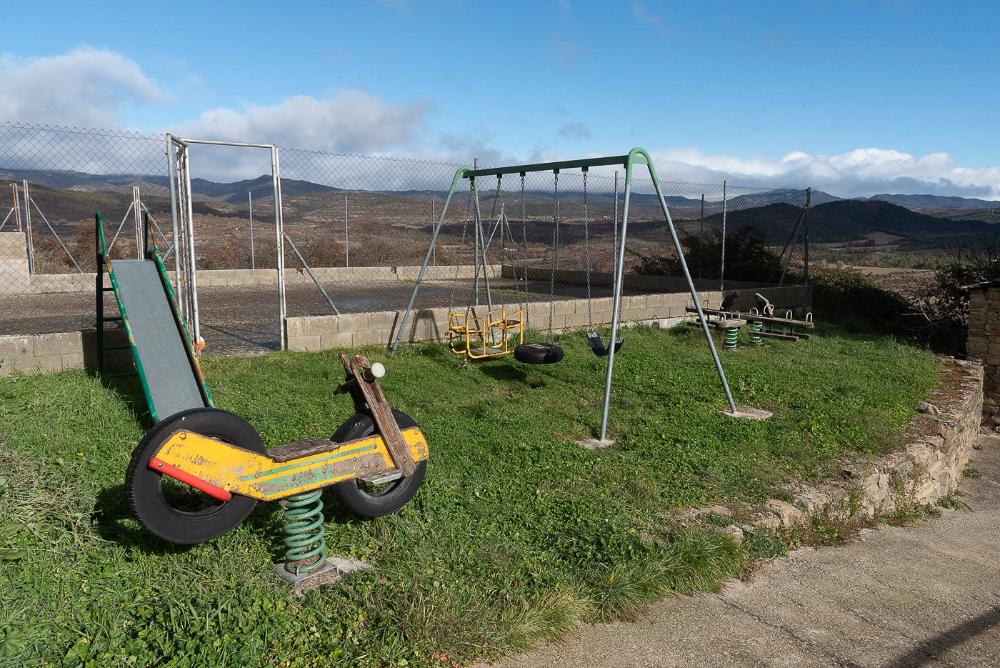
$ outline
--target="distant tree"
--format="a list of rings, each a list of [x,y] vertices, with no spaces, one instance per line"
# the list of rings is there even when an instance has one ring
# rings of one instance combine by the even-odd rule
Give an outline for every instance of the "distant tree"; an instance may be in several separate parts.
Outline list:
[[[778,257],[768,246],[759,230],[755,227],[747,225],[742,227],[733,234],[727,234],[725,249],[726,262],[725,278],[736,281],[756,281],[764,283],[778,280],[775,274]],[[710,238],[690,236],[682,240],[686,262],[693,273],[699,266],[708,269],[705,276],[717,276],[722,256],[722,235],[718,231]],[[650,275],[679,275],[681,271],[676,255],[653,255],[641,257],[636,269],[638,273]]]

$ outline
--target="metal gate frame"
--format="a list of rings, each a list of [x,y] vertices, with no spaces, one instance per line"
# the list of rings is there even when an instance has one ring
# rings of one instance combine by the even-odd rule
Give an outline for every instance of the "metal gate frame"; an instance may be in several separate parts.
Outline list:
[[[276,263],[278,294],[279,348],[284,351],[287,347],[286,334],[286,309],[284,248],[283,213],[280,174],[279,150],[278,145],[182,138],[166,133],[166,145],[171,201],[171,212],[175,249],[175,267],[178,299],[181,315],[196,346],[202,342],[197,292],[197,279],[189,151],[189,147],[193,144],[265,149],[271,152],[271,172],[274,197],[274,218],[276,238]]]

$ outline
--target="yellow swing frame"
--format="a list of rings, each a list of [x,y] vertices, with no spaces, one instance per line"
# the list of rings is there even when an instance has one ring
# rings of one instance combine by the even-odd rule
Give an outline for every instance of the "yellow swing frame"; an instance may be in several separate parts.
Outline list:
[[[477,316],[474,308],[470,307],[463,312],[453,312],[448,314],[448,341],[452,353],[475,360],[500,357],[511,354],[516,346],[524,343],[524,309],[508,309],[504,306],[499,306],[488,311],[485,318]]]

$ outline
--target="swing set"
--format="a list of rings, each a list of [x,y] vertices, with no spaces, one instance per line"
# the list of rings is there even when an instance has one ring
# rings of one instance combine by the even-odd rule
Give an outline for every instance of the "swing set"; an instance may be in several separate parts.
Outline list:
[[[585,180],[589,168],[605,166],[625,166],[625,188],[621,226],[615,253],[612,315],[610,345],[605,345],[592,327],[588,210],[585,206],[584,219],[588,269],[587,276],[589,331],[587,336],[592,350],[596,355],[607,358],[600,436],[593,445],[608,445],[607,432],[615,354],[622,348],[619,332],[625,247],[635,166],[646,166],[673,244],[728,404],[728,414],[736,417],[746,415],[737,410],[695,287],[655,169],[648,152],[641,148],[634,148],[628,154],[595,158],[477,169],[462,166],[455,172],[439,218],[433,229],[430,244],[414,285],[409,301],[389,346],[390,353],[395,351],[407,326],[422,281],[435,250],[452,199],[462,179],[469,179],[477,244],[477,254],[473,293],[478,307],[479,270],[483,269],[483,282],[488,285],[486,258],[479,206],[477,180],[486,177],[496,177],[499,194],[501,177],[507,174],[520,174],[522,186],[522,227],[525,223],[524,178],[527,173],[549,172],[553,174],[553,261],[550,273],[549,326],[546,342],[523,343],[526,309],[508,310],[502,305],[497,312],[492,303],[492,296],[487,289],[487,316],[482,320],[470,319],[468,310],[459,317],[449,317],[449,338],[454,352],[479,359],[513,354],[520,362],[539,364],[562,360],[563,352],[552,340],[552,325],[560,230],[558,178],[560,171],[580,169]],[[524,272],[525,292],[523,299],[527,301],[527,271]],[[525,232],[524,245],[526,252],[527,244]]]
[[[528,300],[528,253],[525,190],[525,172],[520,173],[520,196],[523,260],[523,298],[518,308],[494,304],[489,278],[487,253],[498,232],[502,245],[509,239],[512,247],[517,246],[506,213],[506,204],[502,200],[502,174],[496,174],[496,185],[493,203],[492,219],[499,201],[500,215],[496,217],[488,234],[483,227],[477,180],[470,177],[470,197],[475,244],[475,259],[473,281],[468,307],[461,311],[455,311],[449,306],[447,338],[452,353],[474,360],[497,358],[513,354],[518,361],[530,364],[545,364],[559,362],[565,354],[554,342],[553,327],[556,277],[559,270],[560,228],[559,169],[553,171],[552,240],[552,260],[549,277],[549,313],[546,341],[524,343],[526,305]],[[582,168],[583,182],[583,212],[588,320],[587,340],[593,353],[602,358],[610,352],[593,326],[588,190],[588,165]],[[476,308],[480,306],[480,281],[488,301],[485,316],[481,316]],[[466,245],[468,219],[463,223],[462,248]],[[620,335],[615,342],[615,353],[620,350],[624,341]],[[454,303],[454,290],[458,275],[457,266],[450,303]]]

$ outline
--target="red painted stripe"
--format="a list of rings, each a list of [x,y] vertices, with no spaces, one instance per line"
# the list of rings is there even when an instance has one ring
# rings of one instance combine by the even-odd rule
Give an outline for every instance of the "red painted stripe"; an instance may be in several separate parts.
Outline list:
[[[200,479],[170,464],[164,462],[153,456],[149,462],[148,467],[155,472],[163,474],[173,478],[198,490],[222,502],[229,502],[232,498],[232,494],[228,491],[213,484]]]

